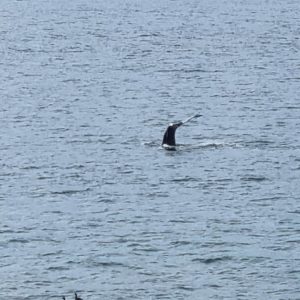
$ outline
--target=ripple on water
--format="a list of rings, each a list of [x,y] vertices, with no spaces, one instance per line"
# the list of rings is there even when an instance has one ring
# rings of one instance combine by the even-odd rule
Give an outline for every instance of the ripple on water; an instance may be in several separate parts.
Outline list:
[[[299,107],[299,55],[293,41],[297,41],[300,10],[298,0],[282,1],[155,1],[58,1],[19,1],[1,0],[1,29],[0,36],[1,46],[0,189],[0,268],[0,299],[59,299],[62,293],[70,299],[78,289],[82,299],[299,299],[299,291],[299,157],[300,142]],[[166,125],[170,122],[182,120],[195,113],[201,113],[203,117],[182,126],[177,133],[178,150],[166,152],[160,145]]]

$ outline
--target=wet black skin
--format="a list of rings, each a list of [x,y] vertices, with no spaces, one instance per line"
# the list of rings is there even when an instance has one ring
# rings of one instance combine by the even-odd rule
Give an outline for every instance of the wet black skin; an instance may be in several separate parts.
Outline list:
[[[165,144],[171,146],[176,146],[176,142],[175,137],[176,129],[184,123],[180,122],[178,123],[172,124],[168,126],[164,134],[163,141],[162,140],[162,145]]]

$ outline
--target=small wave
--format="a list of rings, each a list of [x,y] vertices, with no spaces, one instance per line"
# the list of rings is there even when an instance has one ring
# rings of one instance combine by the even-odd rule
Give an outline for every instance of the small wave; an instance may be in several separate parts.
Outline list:
[[[7,242],[10,243],[25,243],[23,244],[28,243],[29,243],[29,240],[25,239],[20,239],[22,238],[18,239],[12,239]]]
[[[194,291],[195,289],[194,288],[189,286],[180,285],[176,288],[183,290],[190,291]]]
[[[142,33],[144,34],[140,34],[139,37],[156,37],[163,36],[159,33]]]
[[[22,48],[24,49],[18,48],[20,49],[10,47],[7,49],[12,50],[18,52],[23,52],[28,53],[33,52],[33,49],[29,48]]]
[[[151,247],[147,247],[149,248],[133,248],[133,251],[140,252],[151,252],[149,253],[154,252],[159,252],[162,250],[157,248]]]
[[[79,190],[70,190],[72,189],[68,190],[56,191],[52,191],[51,194],[58,195],[70,195],[79,193],[83,193],[88,191],[90,190],[88,187],[87,189]]]
[[[208,258],[198,258],[192,259],[192,262],[199,262],[205,264],[210,264],[218,262],[227,261],[232,260],[232,258],[228,256],[223,256],[225,257]]]
[[[184,176],[186,177],[172,179],[171,181],[174,182],[188,182],[192,181],[194,182],[196,181],[197,183],[198,179],[196,178],[191,177],[187,176]]]
[[[227,146],[231,147],[235,147],[239,146],[235,143],[228,143],[220,141],[207,141],[205,142],[193,144],[177,144],[176,147],[177,150],[188,150],[199,149],[214,148],[212,149],[221,148]],[[147,142],[142,142],[142,145],[150,147],[159,147],[160,149],[164,149],[158,141],[151,141]]]
[[[127,266],[123,264],[124,263],[109,261],[111,262],[94,262],[91,264],[95,267],[123,267]]]
[[[32,165],[27,165],[29,166],[20,167],[21,170],[31,170],[40,169],[40,167]]]
[[[201,69],[195,68],[197,69],[191,69],[181,70],[185,73],[206,73],[207,71],[208,70]]]
[[[281,199],[281,197],[277,196],[273,196],[275,197],[269,197],[255,198],[250,201],[253,202],[262,202],[273,203],[273,202]]]
[[[207,142],[201,143],[194,146],[198,146],[200,148],[216,148],[223,147],[227,145],[230,145],[223,142],[213,142],[209,141]]]
[[[175,223],[193,223],[193,221],[181,219],[176,219],[178,220],[173,219],[168,222]]]
[[[153,147],[157,147],[161,145],[156,141],[150,141],[148,142],[142,142],[142,145],[147,146]]]
[[[40,256],[44,257],[51,256],[55,256],[56,254],[56,256],[61,254],[64,252],[61,250],[60,250],[53,252],[49,252],[41,254]]]
[[[242,177],[241,180],[247,182],[260,182],[268,180],[266,177],[262,176],[245,176],[247,177]]]
[[[213,284],[204,284],[205,287],[212,288],[221,288],[222,286],[221,285]]]
[[[182,246],[189,245],[192,243],[189,241],[177,241],[170,243],[174,246]]]
[[[249,141],[244,143],[245,146],[248,147],[261,148],[271,146],[275,144],[275,142],[268,140],[256,140],[252,141]]]
[[[15,231],[11,229],[5,229],[1,230],[0,228],[0,234],[6,234],[15,233]]]
[[[300,108],[300,106],[287,106],[286,109],[293,110],[299,110]],[[295,78],[298,79],[300,78]]]
[[[52,271],[64,271],[69,270],[69,268],[61,266],[56,266],[58,267],[48,267],[47,270]]]

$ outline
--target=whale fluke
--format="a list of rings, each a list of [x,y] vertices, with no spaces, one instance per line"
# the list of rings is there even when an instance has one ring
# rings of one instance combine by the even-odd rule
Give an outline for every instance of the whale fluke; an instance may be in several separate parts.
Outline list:
[[[183,121],[176,123],[171,123],[167,128],[164,134],[162,143],[162,147],[167,150],[176,150],[176,142],[175,135],[177,128],[186,123],[194,118],[197,118],[201,116],[200,114],[197,114],[190,117]]]

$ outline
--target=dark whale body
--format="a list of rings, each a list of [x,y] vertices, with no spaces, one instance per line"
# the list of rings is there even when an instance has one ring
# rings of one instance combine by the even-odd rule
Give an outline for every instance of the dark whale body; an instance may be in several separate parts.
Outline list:
[[[176,123],[171,123],[167,128],[164,134],[162,143],[162,147],[167,150],[171,150],[175,151],[176,149],[176,144],[175,135],[177,128],[191,120],[195,118],[197,118],[201,116],[200,114],[196,114],[192,116],[183,121]]]
[[[167,150],[176,150],[175,145],[176,147],[176,141],[175,137],[176,129],[183,124],[183,122],[179,122],[179,123],[170,124],[167,128],[165,132],[163,137],[162,146]]]

